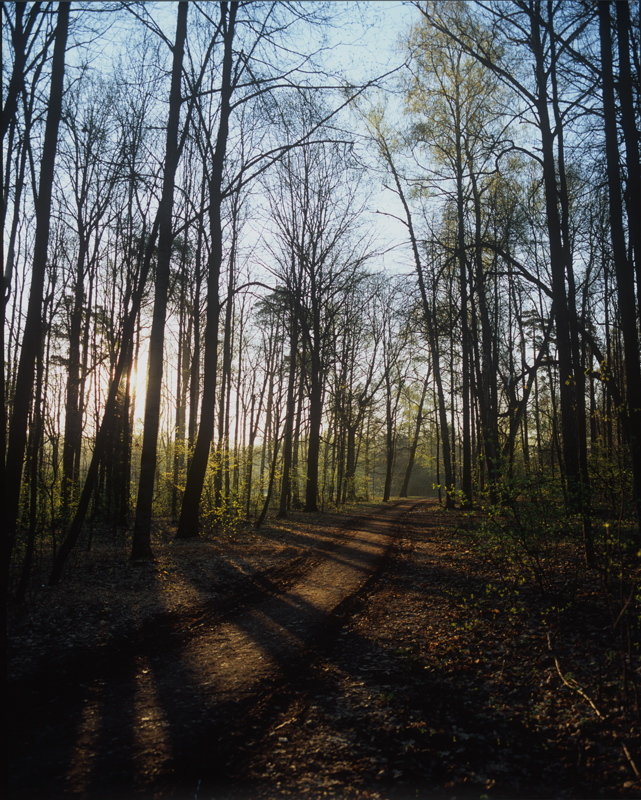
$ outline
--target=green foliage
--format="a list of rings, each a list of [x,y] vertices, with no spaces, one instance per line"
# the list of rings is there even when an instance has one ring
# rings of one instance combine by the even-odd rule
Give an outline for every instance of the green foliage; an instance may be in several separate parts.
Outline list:
[[[465,528],[481,554],[493,565],[496,579],[486,585],[486,598],[510,616],[525,619],[532,590],[538,595],[536,619],[530,618],[528,624],[547,630],[563,630],[575,614],[592,614],[597,607],[601,608],[611,637],[612,652],[606,655],[606,661],[619,666],[618,691],[624,704],[636,694],[635,673],[640,650],[641,630],[641,553],[635,533],[631,504],[629,517],[611,517],[604,506],[589,520],[596,553],[596,566],[587,577],[583,551],[584,521],[566,513],[558,481],[542,480],[536,483],[513,483],[503,493],[503,504],[467,511]],[[626,508],[624,491],[618,489],[619,512]]]
[[[580,568],[581,530],[579,521],[566,514],[555,482],[531,484],[519,487],[515,483],[503,485],[499,494],[502,500],[501,505],[483,507],[480,522],[475,512],[469,512],[474,521],[473,534],[478,545],[487,557],[499,564],[505,585],[516,588],[525,581],[533,581],[540,591],[556,593],[561,587],[564,593],[572,586],[575,575],[565,575],[565,586],[559,587],[557,566],[561,550],[567,558],[568,551],[573,552],[576,571]]]
[[[211,452],[201,507],[201,517],[203,530],[229,537],[234,537],[245,522],[243,505],[241,499],[243,492],[226,491],[223,487],[228,477],[227,471],[233,470],[230,452],[219,448]]]
[[[234,538],[240,529],[245,523],[245,519],[242,506],[238,498],[234,496],[230,496],[225,498],[221,504],[217,505],[210,502],[203,504],[202,512],[203,528],[206,530],[214,530],[217,534],[230,538]]]

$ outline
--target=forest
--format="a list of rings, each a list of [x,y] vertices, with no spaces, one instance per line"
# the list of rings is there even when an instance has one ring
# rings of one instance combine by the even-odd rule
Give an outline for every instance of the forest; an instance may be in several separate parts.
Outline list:
[[[3,311],[3,456],[5,576],[24,595],[34,561],[51,561],[51,581],[60,580],[68,554],[98,522],[106,535],[131,535],[132,559],[151,559],[153,522],[170,519],[184,538],[303,507],[308,512],[358,499],[437,492],[442,503],[497,507],[525,498],[552,504],[581,533],[587,566],[595,563],[596,538],[608,518],[638,531],[641,508],[641,395],[640,350],[638,5],[625,3],[418,3],[402,8],[408,22],[398,36],[397,66],[355,81],[331,40],[342,17],[364,12],[353,4],[240,3],[160,3],[9,3],[3,5]]]
[[[274,521],[415,496],[431,497],[443,511],[467,513],[510,563],[534,564],[565,546],[577,553],[584,575],[602,587],[620,635],[623,681],[636,688],[639,649],[641,482],[641,225],[639,3],[556,0],[365,2],[264,1],[91,2],[2,2],[2,378],[3,594],[14,605],[71,578],[75,552],[115,542],[132,564],[152,564],[160,539],[220,541]]]

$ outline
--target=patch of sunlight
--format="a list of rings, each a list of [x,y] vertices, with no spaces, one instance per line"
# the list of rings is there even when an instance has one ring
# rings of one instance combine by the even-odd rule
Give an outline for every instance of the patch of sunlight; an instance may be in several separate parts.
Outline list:
[[[67,789],[78,794],[84,794],[89,788],[96,763],[96,751],[101,728],[102,717],[101,713],[103,689],[102,685],[94,685],[84,700],[79,722],[77,739],[71,755],[66,777]]]
[[[144,780],[161,772],[171,756],[171,750],[169,738],[169,727],[166,715],[161,703],[154,673],[148,658],[144,656],[138,656],[136,660],[136,689],[134,701],[134,761],[138,769],[138,776]]]

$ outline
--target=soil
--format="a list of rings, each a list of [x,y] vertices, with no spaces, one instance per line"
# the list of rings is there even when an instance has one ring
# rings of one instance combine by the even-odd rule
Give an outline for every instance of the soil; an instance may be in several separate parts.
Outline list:
[[[188,542],[175,541],[168,527],[157,533],[154,565],[130,565],[125,542],[94,543],[90,551],[79,551],[62,585],[40,588],[9,614],[9,797],[15,800],[135,800],[259,800],[332,797],[384,800],[467,798],[640,798],[638,710],[633,676],[627,675],[623,691],[616,660],[622,644],[592,575],[579,568],[571,549],[557,563],[545,587],[522,581],[516,588],[503,566],[477,548],[468,517],[427,500],[412,499],[332,514],[295,515],[262,528]]]

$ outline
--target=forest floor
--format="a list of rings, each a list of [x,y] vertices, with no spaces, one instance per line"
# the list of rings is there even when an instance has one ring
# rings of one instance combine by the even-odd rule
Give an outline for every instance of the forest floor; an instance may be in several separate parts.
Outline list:
[[[156,534],[154,566],[129,565],[124,540],[78,551],[62,584],[41,588],[9,612],[9,797],[13,800],[135,800],[254,800],[328,798],[368,800],[534,798],[640,798],[641,734],[633,674],[622,684],[619,660],[624,645],[594,573],[585,572],[574,549],[556,548],[554,559],[539,558],[532,579],[479,545],[474,518],[459,511],[444,511],[433,501],[409,500],[319,515],[299,515],[227,536],[180,543],[166,529]]]

